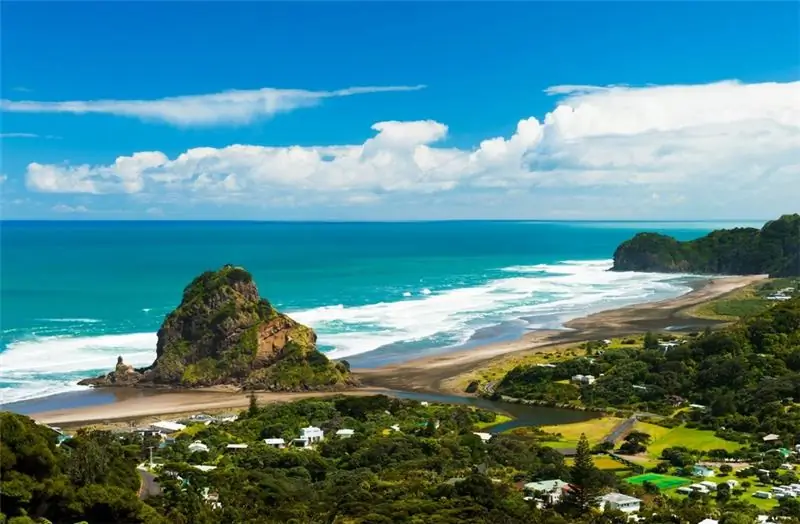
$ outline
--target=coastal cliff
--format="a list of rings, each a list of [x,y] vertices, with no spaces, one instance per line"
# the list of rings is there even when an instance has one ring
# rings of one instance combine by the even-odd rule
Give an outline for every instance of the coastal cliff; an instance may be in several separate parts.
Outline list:
[[[740,228],[717,230],[703,237],[689,241],[679,241],[672,237],[656,233],[640,233],[619,245],[614,254],[613,271],[683,272],[701,274],[728,274],[735,275],[768,274],[772,277],[800,276],[800,214],[791,214],[766,223],[760,230],[755,228]]]
[[[224,385],[276,391],[297,391],[340,388],[357,384],[345,362],[332,362],[316,348],[316,335],[313,330],[280,313],[265,299],[260,297],[251,274],[243,268],[227,265],[216,271],[208,271],[197,277],[185,288],[180,305],[166,317],[157,335],[156,359],[150,367],[135,371],[119,357],[115,370],[105,376],[81,381],[81,385],[104,386],[165,386],[198,387]]]

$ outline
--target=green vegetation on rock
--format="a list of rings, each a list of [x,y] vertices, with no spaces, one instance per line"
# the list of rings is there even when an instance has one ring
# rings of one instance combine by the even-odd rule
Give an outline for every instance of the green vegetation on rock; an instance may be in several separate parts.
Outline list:
[[[316,336],[313,331],[279,312],[265,299],[261,298],[251,275],[243,268],[227,265],[216,271],[208,271],[195,278],[184,290],[180,305],[166,317],[159,331],[155,362],[148,368],[137,373],[125,375],[126,381],[138,386],[159,385],[193,387],[224,385],[279,391],[292,391],[339,388],[355,384],[346,363],[333,362],[316,349]],[[112,375],[84,381],[85,384],[101,386],[120,383]]]
[[[619,245],[614,254],[613,271],[638,271],[683,272],[703,274],[734,274],[738,275],[765,274],[775,277],[795,276],[800,275],[800,214],[782,216],[776,220],[768,222],[760,229],[750,228],[738,228],[714,231],[707,235],[694,240],[681,242],[669,236],[656,233],[640,233]]]

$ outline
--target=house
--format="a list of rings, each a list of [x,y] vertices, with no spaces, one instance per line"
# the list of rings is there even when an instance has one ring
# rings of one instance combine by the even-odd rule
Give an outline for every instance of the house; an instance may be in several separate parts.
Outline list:
[[[692,469],[692,476],[711,477],[715,475],[714,470],[705,466],[701,465],[695,465]]]
[[[689,406],[690,408],[699,410],[703,411],[707,409],[706,406],[698,404],[689,404]]]
[[[420,404],[422,407],[428,407],[429,405],[430,404],[426,401],[421,401]]]
[[[214,470],[218,467],[217,466],[209,465],[194,465],[193,467],[203,472],[206,472]]]
[[[673,341],[668,341],[666,342],[660,342],[658,343],[659,347],[665,351],[666,352],[671,349],[676,347],[679,346],[679,342]]]
[[[351,438],[354,434],[354,430],[352,429],[338,429],[336,433],[337,436],[342,439]]]
[[[246,449],[248,448],[248,444],[231,443],[233,444],[227,444],[226,448],[230,450],[235,450]]]
[[[324,432],[319,427],[309,426],[310,427],[301,428],[301,436],[292,440],[292,446],[303,448],[308,448],[320,442],[324,439]]]
[[[731,479],[724,482],[731,488],[734,488],[738,486],[738,481]]]
[[[593,375],[585,375],[577,374],[572,377],[572,382],[578,384],[585,384],[590,385],[594,383],[596,379]]]
[[[719,521],[714,519],[708,518],[707,518],[697,523],[700,524],[719,524]]]
[[[779,440],[780,436],[776,434],[769,434],[765,436],[761,439],[765,442],[774,442]]]
[[[705,494],[709,493],[709,489],[705,486],[699,483],[697,483],[689,486],[690,489],[694,492]]]
[[[569,484],[559,479],[541,481],[526,483],[523,487],[524,491],[534,499],[548,505],[554,505],[559,502],[565,490],[569,489]]]
[[[708,481],[701,481],[699,484],[705,487],[710,491],[716,491],[718,485],[714,482]]]
[[[399,433],[400,429],[399,425],[395,424],[395,425],[390,426],[389,430],[390,429]]]
[[[648,388],[646,386],[642,385],[633,385],[632,388],[636,390],[643,391],[647,391]]]
[[[150,428],[154,431],[158,431],[167,434],[183,431],[186,427],[185,425],[176,422],[168,421],[157,421],[159,422],[151,423]]]
[[[676,492],[680,494],[688,495],[692,493],[694,491],[689,487],[685,486],[677,489]]]
[[[264,443],[269,446],[273,447],[277,449],[283,449],[286,443],[283,438],[264,438]]]
[[[640,511],[641,500],[621,493],[612,492],[601,497],[599,507],[604,510],[607,508],[609,509],[622,511],[626,513],[634,513]]]
[[[536,364],[537,367],[549,368],[553,368],[557,367],[553,364],[543,364],[539,363],[541,364]]]
[[[209,450],[208,446],[203,443],[200,441],[195,441],[189,445],[188,448],[191,453],[200,452],[208,452]]]
[[[230,422],[234,422],[238,419],[238,415],[228,415],[230,416],[221,417],[217,420],[220,422],[226,423]]]
[[[757,491],[753,493],[753,497],[763,499],[770,499],[772,498],[772,494],[768,492],[764,491]]]
[[[481,432],[473,432],[473,434],[479,437],[484,443],[489,441],[492,437],[493,435],[489,433]]]

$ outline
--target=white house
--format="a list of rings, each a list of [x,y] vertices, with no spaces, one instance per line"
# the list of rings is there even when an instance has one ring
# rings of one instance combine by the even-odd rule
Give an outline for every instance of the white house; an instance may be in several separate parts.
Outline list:
[[[322,441],[324,437],[324,432],[319,427],[309,426],[310,427],[301,428],[301,433],[300,437],[293,439],[292,443],[294,447],[306,448],[310,447]]]
[[[269,446],[279,449],[281,449],[285,447],[285,440],[282,438],[266,438],[265,440],[264,438],[264,443]]]
[[[695,465],[692,469],[692,475],[694,476],[707,477],[711,477],[715,475],[714,470],[705,466],[701,465]]]
[[[337,430],[336,434],[339,438],[343,439],[350,438],[354,435],[354,430],[352,429],[346,429],[345,428]]]
[[[780,439],[780,436],[776,434],[769,434],[765,436],[761,439],[765,442],[772,442],[776,441]]]
[[[590,385],[594,383],[596,379],[593,375],[587,375],[577,374],[572,377],[572,382],[579,384],[586,384]]]
[[[753,493],[753,497],[757,498],[766,499],[770,499],[772,498],[772,494],[768,492],[764,491],[757,491]]]
[[[390,426],[390,429],[399,433],[400,429],[399,425],[395,424],[395,425]]]
[[[473,434],[479,437],[484,443],[489,441],[492,437],[492,434],[483,432],[473,432]]]
[[[717,483],[710,481],[701,481],[699,484],[705,487],[710,491],[716,491],[717,487]]]
[[[159,431],[167,434],[174,433],[186,429],[185,425],[176,422],[168,421],[159,421],[153,423],[150,425],[151,429],[155,431]]]
[[[245,444],[233,443],[232,444],[228,444],[226,447],[227,449],[232,450],[247,449],[249,444]]]
[[[313,426],[309,426],[301,429],[301,438],[307,439],[310,443],[316,443],[322,441],[324,437],[324,432],[318,427]]]
[[[200,452],[208,452],[209,450],[208,446],[203,443],[200,441],[195,441],[189,445],[188,448],[191,453]]]
[[[697,523],[700,524],[719,524],[719,521],[714,519],[708,518],[707,518]]]
[[[692,491],[697,492],[702,494],[706,494],[709,493],[709,489],[705,486],[703,484],[697,483],[689,486],[689,487]]]
[[[614,492],[605,495],[600,498],[600,508],[604,510],[607,508],[622,511],[628,513],[634,513],[640,510],[641,501],[640,499],[623,494]]]
[[[193,467],[201,471],[206,472],[214,470],[218,467],[217,466],[209,465],[194,465]]]
[[[725,481],[725,482],[730,488],[734,488],[738,486],[738,481],[733,479]]]
[[[549,505],[554,505],[559,502],[564,492],[569,486],[569,484],[559,479],[541,481],[526,483],[523,487],[525,492],[529,494],[535,499]]]

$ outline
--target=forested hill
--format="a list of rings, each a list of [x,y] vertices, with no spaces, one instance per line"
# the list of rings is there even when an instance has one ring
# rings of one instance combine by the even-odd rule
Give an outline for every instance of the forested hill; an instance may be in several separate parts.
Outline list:
[[[760,230],[755,228],[740,228],[716,230],[705,236],[691,241],[679,241],[669,236],[656,233],[640,233],[619,245],[615,252],[612,270],[622,271],[686,272],[700,274],[768,274],[773,277],[800,276],[800,214],[791,214],[766,223]]]

